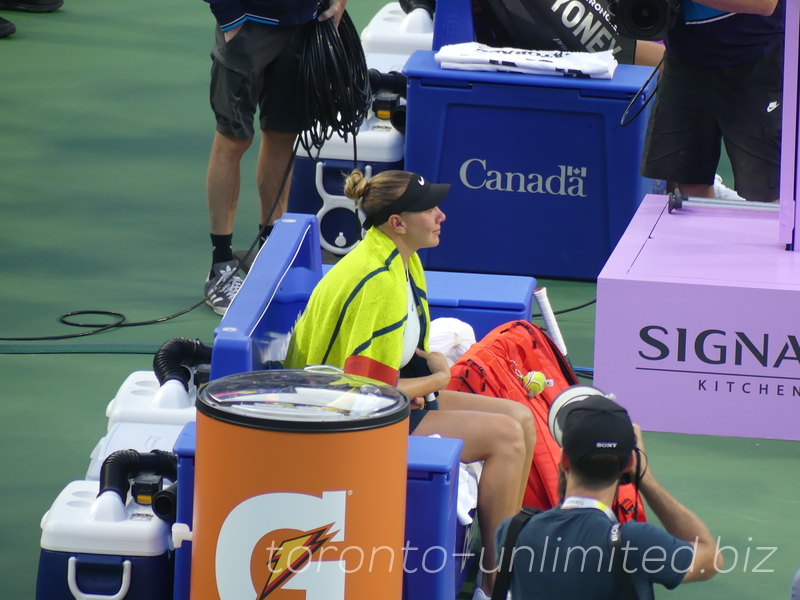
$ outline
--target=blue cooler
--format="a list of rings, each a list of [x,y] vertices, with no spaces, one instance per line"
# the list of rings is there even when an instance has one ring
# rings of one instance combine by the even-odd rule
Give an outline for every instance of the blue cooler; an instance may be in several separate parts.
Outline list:
[[[98,499],[99,482],[95,481],[74,481],[67,485],[42,519],[41,549],[35,600],[171,600],[174,568],[169,525],[154,515],[151,507],[130,502],[126,507],[114,492],[106,492]]]
[[[638,175],[650,105],[626,128],[619,125],[624,112],[651,72],[649,68],[619,64],[612,80],[583,79],[554,76],[449,70],[441,69],[432,51],[418,51],[410,57],[403,72],[409,77],[406,134],[406,168],[436,182],[453,184],[449,196],[441,206],[447,216],[438,247],[419,252],[427,269],[595,280],[645,195],[651,191],[653,182]],[[631,115],[642,108],[643,100],[640,96],[630,111]],[[655,81],[649,82],[644,96],[652,95]]]

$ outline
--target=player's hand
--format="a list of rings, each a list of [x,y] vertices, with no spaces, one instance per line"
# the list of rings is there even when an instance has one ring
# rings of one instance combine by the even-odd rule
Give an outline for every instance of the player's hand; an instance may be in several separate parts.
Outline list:
[[[224,32],[224,39],[226,43],[233,39],[240,30],[242,27],[242,25],[240,25]]]
[[[412,399],[410,405],[410,410],[417,410],[425,408],[425,398],[421,397],[417,397]]]
[[[450,368],[444,355],[439,352],[427,352],[418,348],[415,353],[425,360],[432,375],[437,376],[437,379],[440,383],[439,390],[444,389],[450,381],[451,375]]]

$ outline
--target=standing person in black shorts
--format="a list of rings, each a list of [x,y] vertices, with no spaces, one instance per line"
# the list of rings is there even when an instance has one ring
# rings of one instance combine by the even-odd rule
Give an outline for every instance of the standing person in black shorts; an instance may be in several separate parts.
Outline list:
[[[703,0],[703,4],[689,0],[682,0],[680,18],[667,34],[664,66],[646,137],[641,172],[645,177],[666,180],[670,192],[677,188],[689,196],[714,198],[713,185],[723,139],[732,166],[735,191],[746,200],[768,202],[777,200],[779,183],[783,66],[784,0]]]
[[[275,210],[270,214],[290,162],[295,140],[299,131],[296,94],[304,29],[303,25],[316,18],[322,21],[333,17],[338,26],[348,0],[331,0],[327,9],[318,14],[319,0],[208,0],[217,22],[215,42],[212,53],[210,101],[217,123],[207,174],[207,192],[213,253],[212,266],[205,285],[206,303],[223,316],[243,282],[236,273],[239,267],[232,250],[232,236],[240,186],[240,161],[254,139],[254,115],[258,109],[261,137],[256,176],[261,208],[259,230],[269,221],[262,243],[270,233],[272,224],[285,213],[291,173]]]

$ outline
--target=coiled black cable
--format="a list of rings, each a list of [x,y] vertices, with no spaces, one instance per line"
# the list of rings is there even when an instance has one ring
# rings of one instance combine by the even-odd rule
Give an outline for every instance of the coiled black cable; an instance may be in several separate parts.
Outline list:
[[[349,135],[355,135],[367,115],[371,99],[371,92],[366,61],[360,39],[349,14],[345,11],[337,29],[334,19],[310,22],[307,27],[301,59],[301,69],[298,86],[300,102],[298,115],[302,129],[299,138],[302,146],[310,158],[316,159],[323,144],[336,133],[346,141]]]

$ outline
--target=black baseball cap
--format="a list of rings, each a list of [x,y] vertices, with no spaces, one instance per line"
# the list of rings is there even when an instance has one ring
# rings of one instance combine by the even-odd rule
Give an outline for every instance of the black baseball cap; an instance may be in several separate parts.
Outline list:
[[[598,455],[613,455],[619,457],[622,470],[626,467],[636,444],[636,438],[632,423],[626,409],[605,396],[595,395],[567,407],[569,411],[564,420],[562,439],[563,449],[571,464],[585,471],[590,471],[591,467],[586,464],[589,459]]]
[[[429,182],[416,173],[409,173],[410,179],[406,189],[400,196],[375,214],[368,217],[366,224],[376,226],[385,223],[391,215],[406,212],[422,212],[438,206],[445,198],[449,192],[451,184],[437,184]]]

